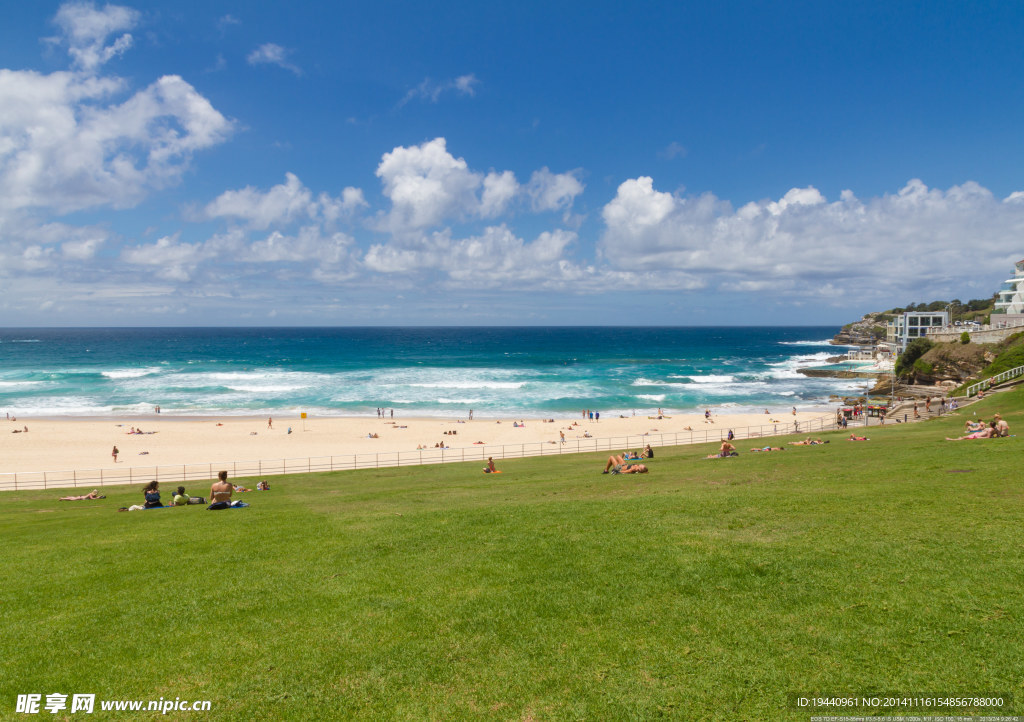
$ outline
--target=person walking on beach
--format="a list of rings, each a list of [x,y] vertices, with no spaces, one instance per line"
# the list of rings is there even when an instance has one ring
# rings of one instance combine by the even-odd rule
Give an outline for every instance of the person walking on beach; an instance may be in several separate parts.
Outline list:
[[[114,445],[112,451],[112,456],[114,463],[117,463],[117,457],[119,453],[119,451],[116,445]]]
[[[268,417],[268,429],[273,429],[272,421],[272,417]]]
[[[560,443],[564,445],[566,441],[564,431],[559,431],[560,439]]]

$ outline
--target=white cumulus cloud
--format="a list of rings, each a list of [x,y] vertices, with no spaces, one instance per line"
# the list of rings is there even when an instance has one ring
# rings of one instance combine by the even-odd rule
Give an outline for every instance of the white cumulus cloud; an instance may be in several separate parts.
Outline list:
[[[599,255],[614,267],[626,265],[637,271],[658,270],[660,274],[681,274],[684,279],[701,278],[717,290],[823,296],[840,289],[914,293],[938,297],[948,293],[960,294],[966,281],[1005,271],[1020,252],[1020,240],[1024,235],[1024,208],[1013,196],[1001,201],[974,181],[944,190],[929,188],[919,180],[911,180],[898,193],[862,200],[847,190],[831,203],[814,187],[794,188],[779,199],[748,203],[738,209],[710,193],[685,198],[655,190],[649,176],[624,181],[602,213],[606,228],[599,242]]]
[[[132,46],[133,40],[131,33],[123,33],[110,44],[106,44],[107,38],[112,34],[131,29],[138,24],[140,13],[132,8],[107,4],[101,11],[91,2],[71,2],[60,6],[54,19],[55,24],[61,29],[63,37],[56,40],[67,43],[69,53],[78,69],[91,73],[114,57],[122,54]]]

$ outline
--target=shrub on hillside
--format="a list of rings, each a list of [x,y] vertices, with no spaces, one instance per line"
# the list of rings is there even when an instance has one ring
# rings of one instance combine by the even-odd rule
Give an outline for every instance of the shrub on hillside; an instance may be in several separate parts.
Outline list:
[[[905,350],[898,358],[895,365],[895,372],[897,376],[902,377],[908,376],[912,372],[915,362],[930,349],[934,346],[933,342],[925,338],[917,338],[910,342]]]

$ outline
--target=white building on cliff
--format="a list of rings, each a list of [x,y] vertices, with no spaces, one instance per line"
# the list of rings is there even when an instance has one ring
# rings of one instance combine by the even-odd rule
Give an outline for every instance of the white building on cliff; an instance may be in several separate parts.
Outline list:
[[[995,303],[994,313],[1018,317],[1024,320],[1024,260],[1016,263],[1013,277],[1005,281],[998,292],[998,298]],[[1012,321],[1018,318],[1006,318],[998,320]]]

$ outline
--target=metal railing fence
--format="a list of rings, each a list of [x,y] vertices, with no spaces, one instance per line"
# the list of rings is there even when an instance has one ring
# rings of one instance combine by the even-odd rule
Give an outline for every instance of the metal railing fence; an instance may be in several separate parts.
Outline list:
[[[302,458],[202,463],[106,469],[0,473],[0,491],[103,486],[139,483],[155,480],[164,483],[182,483],[213,480],[219,470],[228,470],[232,479],[291,474],[422,465],[444,463],[485,462],[490,456],[497,460],[601,451],[638,450],[649,444],[653,448],[723,441],[731,429],[738,440],[824,431],[837,428],[835,413],[804,421],[789,421],[746,427],[714,426],[687,431],[602,438],[576,438],[561,443],[552,441],[501,445],[485,445],[453,449],[430,448],[413,451],[339,455]],[[869,418],[864,414],[856,423],[865,425]]]
[[[966,388],[965,393],[966,397],[971,397],[977,394],[979,390],[988,390],[992,385],[996,385],[1012,378],[1020,376],[1024,373],[1024,366],[1019,366],[978,382]]]

